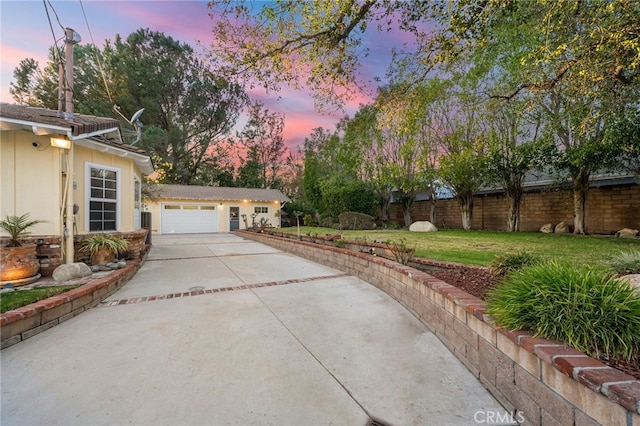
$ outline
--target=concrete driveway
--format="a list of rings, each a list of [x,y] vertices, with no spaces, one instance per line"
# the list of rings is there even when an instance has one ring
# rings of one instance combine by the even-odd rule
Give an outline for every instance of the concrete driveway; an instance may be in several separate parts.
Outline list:
[[[153,236],[154,246],[146,263],[129,283],[99,306],[1,352],[1,424],[10,425],[368,425],[373,418],[381,425],[472,425],[486,418],[486,412],[505,412],[499,404],[430,331],[389,296],[357,278],[231,234]]]

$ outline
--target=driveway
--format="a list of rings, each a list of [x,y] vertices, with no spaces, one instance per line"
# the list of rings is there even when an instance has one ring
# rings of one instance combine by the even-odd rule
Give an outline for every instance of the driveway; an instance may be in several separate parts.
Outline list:
[[[501,406],[430,331],[388,295],[352,276],[231,234],[153,236],[154,246],[145,264],[128,284],[97,307],[1,352],[1,424],[37,425],[368,425],[373,418],[381,425],[474,425],[476,419],[485,420],[487,412],[505,412]]]

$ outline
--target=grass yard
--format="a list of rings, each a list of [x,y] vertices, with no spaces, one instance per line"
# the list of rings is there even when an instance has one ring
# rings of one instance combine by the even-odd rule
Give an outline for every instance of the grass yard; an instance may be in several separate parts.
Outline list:
[[[0,314],[10,310],[59,294],[78,287],[78,285],[69,285],[67,286],[60,286],[44,287],[29,289],[17,289],[13,291],[4,293],[0,293]]]
[[[324,236],[328,234],[341,233],[346,240],[364,240],[371,242],[400,241],[404,239],[408,246],[417,248],[414,256],[442,261],[448,261],[471,265],[488,266],[496,255],[524,250],[546,260],[566,260],[576,264],[605,265],[611,256],[624,251],[640,250],[640,239],[618,238],[611,236],[588,236],[568,234],[545,234],[534,232],[467,231],[446,229],[431,233],[419,233],[401,230],[340,231],[328,228],[308,227],[300,227],[300,235],[313,235]],[[297,227],[281,228],[281,231],[297,234]]]

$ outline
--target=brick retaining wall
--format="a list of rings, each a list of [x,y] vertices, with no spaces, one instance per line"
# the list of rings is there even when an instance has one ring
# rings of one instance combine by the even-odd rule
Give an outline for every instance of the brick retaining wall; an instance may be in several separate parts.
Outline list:
[[[411,312],[446,345],[449,349],[511,413],[515,410],[525,418],[525,424],[540,425],[613,425],[640,426],[640,381],[628,375],[561,343],[535,337],[525,332],[514,332],[495,327],[486,313],[486,303],[479,299],[422,271],[383,258],[355,251],[275,236],[244,231],[235,231],[240,235],[354,275],[386,292]]]
[[[0,347],[4,349],[61,323],[97,305],[129,281],[135,275],[142,263],[142,259],[129,262],[124,268],[115,270],[106,277],[95,279],[84,285],[66,292],[4,313],[0,315],[0,328],[1,340]]]

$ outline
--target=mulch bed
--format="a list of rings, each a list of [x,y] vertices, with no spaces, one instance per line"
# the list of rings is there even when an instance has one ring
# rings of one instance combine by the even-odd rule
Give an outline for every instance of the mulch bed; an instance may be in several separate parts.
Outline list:
[[[413,264],[412,266],[423,270],[433,276],[447,283],[455,286],[471,294],[484,300],[489,290],[493,288],[499,283],[499,279],[493,276],[488,270],[474,267],[466,267],[462,265],[454,267],[444,268]],[[613,359],[601,359],[605,364],[622,371],[640,380],[640,357],[637,357],[629,362]]]

